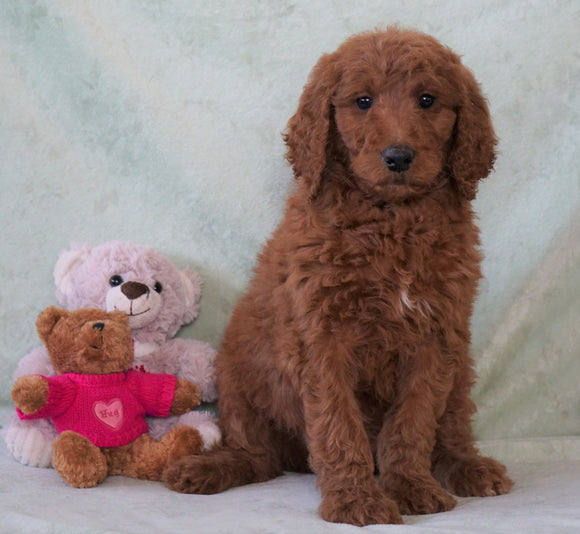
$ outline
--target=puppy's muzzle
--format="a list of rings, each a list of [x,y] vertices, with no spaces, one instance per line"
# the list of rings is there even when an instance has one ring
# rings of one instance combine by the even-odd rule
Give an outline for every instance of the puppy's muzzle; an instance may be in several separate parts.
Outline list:
[[[391,146],[384,149],[381,153],[382,160],[389,171],[400,173],[408,170],[412,164],[415,156],[415,152],[410,147],[397,145],[398,146]]]

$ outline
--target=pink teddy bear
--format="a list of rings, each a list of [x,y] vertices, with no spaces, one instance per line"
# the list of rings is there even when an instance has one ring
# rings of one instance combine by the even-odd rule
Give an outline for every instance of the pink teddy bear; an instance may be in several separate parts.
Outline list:
[[[192,322],[198,316],[202,282],[198,275],[188,270],[181,270],[153,248],[122,241],[111,241],[95,247],[75,246],[59,255],[54,271],[57,301],[70,310],[89,307],[122,311],[128,315],[134,344],[134,369],[141,371],[170,374],[193,382],[200,389],[202,405],[198,410],[165,419],[148,418],[149,434],[158,440],[176,425],[187,425],[197,428],[201,435],[206,449],[210,449],[221,441],[221,434],[210,404],[217,399],[214,364],[215,350],[208,344],[197,340],[174,338],[181,327]],[[9,451],[15,459],[26,465],[41,467],[51,467],[52,443],[57,435],[54,425],[48,419],[20,421],[15,415],[1,432]],[[32,374],[54,376],[55,372],[44,347],[38,347],[20,360],[13,379]]]

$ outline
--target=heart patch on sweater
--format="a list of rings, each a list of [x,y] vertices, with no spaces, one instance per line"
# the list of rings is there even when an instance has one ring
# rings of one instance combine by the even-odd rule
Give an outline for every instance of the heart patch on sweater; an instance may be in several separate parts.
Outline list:
[[[115,398],[107,403],[103,401],[98,401],[94,403],[93,408],[94,413],[97,418],[98,419],[107,426],[115,430],[119,429],[123,422],[124,417],[122,400]]]

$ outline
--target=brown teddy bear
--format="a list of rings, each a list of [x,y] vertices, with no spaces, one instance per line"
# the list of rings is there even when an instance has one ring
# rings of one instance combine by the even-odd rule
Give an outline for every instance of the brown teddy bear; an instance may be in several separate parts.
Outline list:
[[[182,456],[197,453],[203,449],[203,441],[197,429],[185,426],[175,427],[158,442],[149,436],[145,415],[164,417],[182,414],[192,409],[200,403],[199,389],[192,383],[167,374],[155,374],[131,370],[133,359],[131,332],[127,316],[121,312],[110,312],[89,308],[70,311],[51,306],[38,316],[37,325],[39,336],[45,345],[57,375],[53,377],[25,376],[16,381],[12,390],[12,396],[20,419],[51,418],[60,434],[53,444],[53,466],[69,485],[76,487],[94,487],[105,479],[107,475],[124,475],[143,479],[158,480],[166,464]]]

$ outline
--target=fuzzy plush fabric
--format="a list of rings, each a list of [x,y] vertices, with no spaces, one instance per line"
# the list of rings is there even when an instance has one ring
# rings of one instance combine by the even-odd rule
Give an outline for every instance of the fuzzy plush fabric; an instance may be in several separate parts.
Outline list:
[[[199,388],[204,404],[195,411],[163,419],[149,418],[149,433],[158,440],[172,428],[180,424],[195,427],[202,435],[206,448],[210,448],[220,440],[220,432],[215,422],[212,403],[217,397],[214,364],[215,350],[207,343],[198,340],[173,338],[181,326],[192,322],[199,315],[202,281],[197,274],[189,270],[180,270],[154,248],[123,241],[109,241],[98,246],[74,245],[60,254],[53,270],[57,301],[71,310],[87,307],[94,307],[109,311],[119,310],[128,315],[134,350],[133,369],[155,373],[168,373],[193,382]],[[13,457],[25,465],[48,468],[51,464],[51,445],[56,436],[55,428],[43,421],[20,421],[13,416],[0,431],[5,443]],[[36,373],[52,377],[54,370],[45,349],[40,347],[33,350],[19,361],[14,374],[15,379],[27,374]]]
[[[483,274],[472,318],[472,352],[477,369],[475,435],[489,444],[484,451],[505,461],[516,486],[507,497],[461,501],[454,511],[433,516],[404,517],[406,531],[579,531],[577,503],[579,410],[580,236],[579,130],[580,90],[580,6],[574,1],[485,0],[477,3],[460,0],[374,0],[362,1],[307,0],[198,2],[189,0],[63,1],[38,0],[27,2],[0,1],[0,400],[3,424],[12,412],[9,393],[16,364],[38,344],[33,322],[41,309],[55,303],[52,273],[57,256],[73,242],[97,244],[116,238],[151,245],[182,269],[189,265],[205,280],[199,318],[177,334],[182,339],[196,339],[218,348],[232,309],[245,289],[258,252],[280,220],[293,182],[281,134],[295,110],[309,71],[323,53],[332,51],[351,34],[395,22],[427,32],[457,52],[484,88],[499,141],[494,173],[480,185],[474,208],[482,235]],[[174,494],[161,485],[112,477],[86,497],[71,493],[54,471],[26,468],[3,453],[0,458],[2,527],[12,531],[175,531],[195,524],[203,531],[317,531],[324,524],[315,514],[321,498],[310,475],[283,477],[259,487],[249,487],[205,498]],[[537,463],[558,458],[566,464]]]
[[[68,484],[77,488],[91,488],[102,482],[108,474],[124,475],[156,481],[166,464],[174,461],[185,454],[200,452],[204,443],[198,430],[182,425],[174,428],[158,441],[149,436],[145,415],[164,417],[190,412],[200,401],[199,387],[173,375],[148,373],[132,370],[133,354],[129,317],[122,311],[107,312],[97,308],[83,308],[71,311],[51,306],[40,313],[36,323],[39,336],[46,347],[48,355],[57,376],[28,375],[20,377],[13,386],[11,394],[20,419],[52,418],[59,434],[52,446],[52,461],[55,469]]]
[[[129,372],[101,375],[90,375],[71,373],[50,377],[43,377],[48,386],[48,395],[46,404],[32,413],[27,413],[17,410],[19,417],[24,420],[28,419],[49,418],[53,419],[59,433],[65,430],[74,430],[90,439],[96,446],[105,447],[125,445],[147,431],[147,424],[144,417],[145,413],[162,417],[168,417],[177,378],[172,375],[165,375],[127,371]],[[87,412],[87,406],[93,408]],[[148,401],[143,403],[142,398]]]

